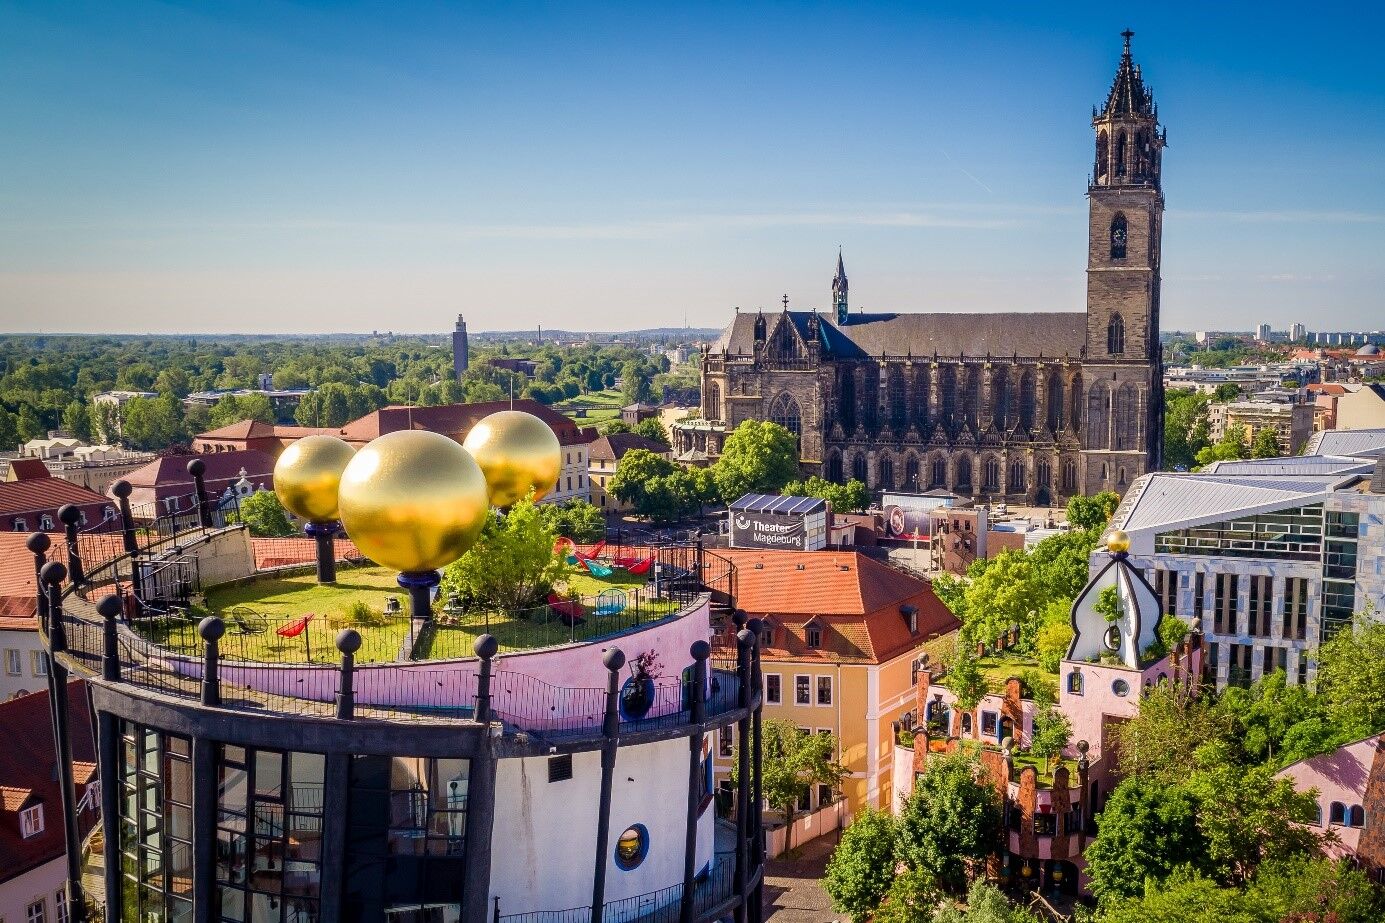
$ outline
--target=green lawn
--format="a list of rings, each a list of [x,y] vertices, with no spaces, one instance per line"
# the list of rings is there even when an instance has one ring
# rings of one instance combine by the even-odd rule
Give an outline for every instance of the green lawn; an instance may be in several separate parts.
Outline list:
[[[624,401],[619,390],[605,390],[581,395],[552,405],[553,409],[585,425],[593,425],[619,417]],[[584,410],[586,415],[579,417],[575,414],[578,409]]]
[[[409,630],[407,594],[397,585],[395,572],[379,567],[341,568],[336,585],[319,585],[314,574],[285,577],[265,576],[249,584],[209,589],[202,604],[191,607],[187,619],[143,623],[143,635],[181,651],[198,652],[203,648],[195,625],[205,614],[218,614],[228,623],[221,647],[224,657],[272,662],[338,663],[335,636],[342,627],[355,627],[364,640],[356,662],[389,662],[398,660]],[[677,602],[653,597],[652,591],[646,591],[647,578],[616,569],[608,580],[581,573],[568,576],[562,595],[581,598],[583,623],[569,626],[546,607],[518,614],[473,612],[454,615],[437,611],[437,623],[423,641],[423,659],[472,656],[474,638],[487,631],[497,637],[503,651],[527,650],[605,635],[667,616],[677,610]],[[398,599],[402,612],[378,625],[356,625],[348,614],[358,600],[382,617],[388,596]],[[598,615],[593,612],[597,595],[611,587],[624,591],[628,603],[622,613]],[[309,614],[314,616],[303,633],[291,638],[279,636],[274,630]],[[242,625],[254,629],[263,623],[264,631],[244,631]]]
[[[1055,757],[1049,761],[1049,771],[1045,772],[1044,760],[1034,756],[1028,752],[1017,752],[1013,760],[1014,778],[1018,778],[1019,772],[1027,766],[1033,766],[1037,773],[1037,782],[1042,787],[1051,787],[1053,783],[1053,774],[1060,765],[1066,766],[1069,776],[1069,787],[1078,785],[1077,765],[1075,761]]]

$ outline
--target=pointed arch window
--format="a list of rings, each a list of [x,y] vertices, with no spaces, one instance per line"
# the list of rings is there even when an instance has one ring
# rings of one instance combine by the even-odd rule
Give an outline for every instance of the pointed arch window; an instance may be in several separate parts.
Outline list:
[[[941,368],[939,378],[940,415],[942,424],[950,430],[956,426],[956,405],[957,375],[956,368],[950,365],[946,365]]]
[[[841,379],[838,406],[838,415],[844,427],[848,430],[854,429],[856,422],[856,393],[854,372],[849,365],[843,369]]]
[[[841,454],[835,451],[828,457],[827,474],[827,479],[833,483],[839,484],[843,483],[843,466]]]
[[[888,381],[888,396],[890,407],[890,425],[897,429],[904,429],[908,426],[907,405],[907,391],[904,373],[902,369],[895,367],[890,369]]]
[[[1140,429],[1138,409],[1139,403],[1138,395],[1134,386],[1128,382],[1121,385],[1116,391],[1114,403],[1114,426],[1115,450],[1131,450],[1137,447]]]
[[[1026,489],[1026,469],[1023,460],[1016,460],[1011,462],[1009,470],[1009,476],[1006,490],[1010,493],[1023,493]]]
[[[1047,400],[1046,398],[1047,424],[1048,429],[1055,434],[1061,431],[1063,424],[1064,399],[1061,373],[1056,369],[1049,372]]]
[[[1097,136],[1096,159],[1096,175],[1098,180],[1103,180],[1107,177],[1108,171],[1109,149],[1109,139],[1106,129],[1101,129]]]
[[[1088,395],[1084,444],[1088,448],[1105,448],[1108,442],[1109,400],[1109,389],[1106,381],[1098,379],[1094,382]]]
[[[1062,491],[1066,494],[1072,494],[1076,492],[1077,486],[1077,467],[1074,461],[1068,460],[1063,463],[1062,470]]]
[[[1125,327],[1122,316],[1114,313],[1108,323],[1107,342],[1107,352],[1111,355],[1123,355],[1125,348]]]
[[[878,472],[879,476],[878,487],[883,490],[892,490],[895,488],[893,459],[888,455],[883,455],[880,459],[878,465]]]
[[[1022,373],[1020,379],[1019,402],[1019,428],[1026,431],[1033,429],[1036,410],[1036,393],[1034,371],[1026,368]]]
[[[868,482],[867,462],[865,456],[861,454],[856,454],[853,458],[851,475],[853,479],[866,483]]]
[[[798,402],[787,392],[782,392],[775,399],[771,405],[770,412],[770,420],[788,430],[795,436],[801,435],[801,412]]]
[[[1000,474],[1000,463],[993,457],[987,457],[983,464],[983,482],[982,489],[987,492],[995,492],[999,491]]]
[[[914,455],[909,455],[906,460],[905,465],[905,490],[917,490],[919,487],[920,468],[918,459]]]
[[[1122,213],[1117,213],[1111,222],[1110,231],[1110,259],[1125,259],[1127,254],[1127,247],[1128,229],[1127,220]]]
[[[981,386],[981,368],[977,365],[971,365],[966,372],[965,386],[963,394],[965,421],[970,427],[977,428],[979,421],[979,410]]]
[[[780,324],[776,332],[775,343],[775,352],[778,359],[785,360],[797,359],[801,357],[800,341],[786,315]]]
[[[913,417],[922,431],[929,423],[929,398],[930,384],[929,369],[921,368],[915,371],[913,394]]]
[[[1010,412],[1010,400],[1008,374],[1008,369],[1004,366],[1000,366],[993,369],[991,389],[994,425],[1002,432],[1008,429]]]
[[[1083,385],[1083,378],[1079,372],[1071,378],[1069,394],[1070,402],[1069,419],[1068,424],[1070,429],[1075,433],[1079,431],[1082,419],[1083,404],[1086,398]]]
[[[721,397],[720,385],[715,382],[710,382],[707,387],[706,396],[704,403],[705,407],[704,413],[709,420],[722,420]]]
[[[1116,138],[1114,171],[1116,176],[1121,177],[1126,176],[1126,161],[1127,138],[1126,134],[1123,130],[1118,133]]]
[[[935,457],[932,462],[930,476],[930,488],[944,488],[946,485],[946,461],[941,457]]]
[[[972,461],[969,456],[963,455],[958,458],[955,464],[955,475],[954,490],[970,492],[972,488]]]

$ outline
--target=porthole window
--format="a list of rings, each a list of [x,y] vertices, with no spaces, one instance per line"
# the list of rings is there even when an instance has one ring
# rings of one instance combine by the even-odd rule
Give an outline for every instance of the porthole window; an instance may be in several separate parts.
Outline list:
[[[1123,679],[1116,679],[1112,685],[1112,690],[1114,694],[1120,697],[1124,697],[1128,695],[1130,691],[1130,687],[1127,681]]]
[[[635,869],[642,863],[647,855],[649,846],[649,835],[646,827],[641,824],[634,824],[621,833],[617,841],[615,851],[615,861],[618,867],[626,871]]]

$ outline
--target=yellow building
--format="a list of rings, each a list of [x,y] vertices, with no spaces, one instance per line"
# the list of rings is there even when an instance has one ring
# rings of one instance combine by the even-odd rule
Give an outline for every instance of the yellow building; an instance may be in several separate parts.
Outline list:
[[[915,707],[915,675],[926,645],[949,644],[959,622],[934,594],[928,582],[851,551],[773,551],[718,549],[717,554],[730,558],[737,566],[737,604],[749,617],[763,620],[760,642],[764,693],[763,718],[784,720],[811,732],[832,732],[838,743],[838,760],[850,772],[839,787],[852,815],[866,806],[890,808],[893,741],[892,723]],[[730,728],[718,741],[718,779],[729,779],[733,742]],[[800,809],[814,809],[832,800],[834,793],[823,787],[806,793]],[[730,629],[716,641],[725,646],[734,644]]]

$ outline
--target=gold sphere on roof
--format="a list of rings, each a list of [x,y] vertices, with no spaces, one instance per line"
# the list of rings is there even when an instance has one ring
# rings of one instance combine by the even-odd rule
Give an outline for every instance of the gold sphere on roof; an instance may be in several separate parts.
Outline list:
[[[1108,536],[1106,540],[1106,547],[1109,552],[1116,553],[1128,552],[1130,545],[1130,539],[1127,533],[1121,530],[1114,530]]]
[[[561,470],[561,447],[556,435],[548,424],[534,415],[522,411],[506,410],[490,414],[475,424],[462,445],[473,454],[484,473],[489,487],[491,504],[502,507],[508,506],[525,497],[532,490],[537,501],[554,489]]]
[[[355,454],[355,450],[343,440],[328,435],[312,435],[297,440],[288,446],[277,460],[273,474],[274,490],[284,506],[295,515],[310,522],[327,522],[338,517],[338,491],[342,473]]]
[[[489,514],[486,478],[470,453],[452,439],[429,431],[405,430],[381,436],[360,449],[342,474],[339,497],[341,520],[348,534],[364,555],[381,565],[405,572],[424,572],[439,569],[460,557],[475,543]]]

